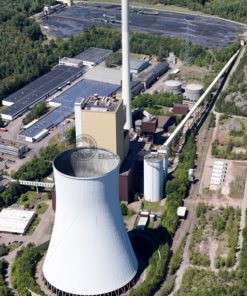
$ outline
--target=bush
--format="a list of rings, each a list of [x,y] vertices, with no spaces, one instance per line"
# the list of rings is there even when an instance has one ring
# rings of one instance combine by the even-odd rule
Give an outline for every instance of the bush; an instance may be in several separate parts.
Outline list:
[[[206,214],[207,210],[207,205],[205,203],[199,202],[196,208],[196,214],[197,218],[201,217]]]
[[[152,256],[149,261],[149,267],[147,276],[143,283],[142,283],[136,288],[130,291],[129,296],[153,296],[155,292],[159,286],[163,278],[165,270],[168,261],[170,250],[169,252],[169,247],[166,243],[160,247],[160,249],[155,252]]]
[[[186,196],[190,186],[188,178],[188,170],[194,166],[194,162],[196,151],[195,139],[195,135],[191,134],[188,138],[180,154],[179,158],[179,162],[177,168],[173,174],[172,179],[167,182],[165,191],[167,196],[163,214],[162,213],[161,224],[164,228],[166,228],[170,235],[173,236],[177,228],[178,222],[178,218],[176,213],[178,207],[182,205],[183,200]]]
[[[1,244],[0,247],[0,257],[7,255],[9,251],[7,246],[5,244]]]
[[[121,203],[121,211],[122,215],[126,216],[127,214],[128,216],[128,208],[125,203]]]
[[[176,272],[179,268],[182,262],[183,257],[183,253],[186,241],[184,238],[180,245],[176,251],[173,255],[170,262],[169,269],[169,273],[172,275],[176,273]]]
[[[43,115],[49,110],[47,106],[45,101],[42,101],[33,107],[32,109],[26,116],[23,120],[23,123],[24,125],[29,123],[35,119],[38,118]]]
[[[19,296],[26,296],[32,294],[27,290],[29,289],[34,292],[40,295],[45,296],[37,284],[35,280],[35,275],[36,265],[41,258],[42,254],[33,244],[29,244],[27,247],[23,247],[17,254],[16,258],[12,265],[11,272],[11,278],[13,286],[17,291]]]

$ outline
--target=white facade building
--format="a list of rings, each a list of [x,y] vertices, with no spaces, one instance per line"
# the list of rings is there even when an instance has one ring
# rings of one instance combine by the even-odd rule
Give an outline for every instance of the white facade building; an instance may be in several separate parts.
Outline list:
[[[85,148],[77,148],[60,153],[55,159],[53,165],[56,189],[56,211],[54,227],[50,243],[43,267],[43,273],[44,279],[49,288],[56,294],[67,295],[102,295],[110,293],[118,295],[120,289],[125,290],[130,284],[137,273],[138,263],[125,229],[120,210],[119,199],[119,157],[105,149]]]
[[[25,234],[28,228],[35,216],[35,212],[34,211],[20,210],[21,209],[6,208],[1,211],[0,216],[0,230],[1,232],[5,232],[21,234]]]

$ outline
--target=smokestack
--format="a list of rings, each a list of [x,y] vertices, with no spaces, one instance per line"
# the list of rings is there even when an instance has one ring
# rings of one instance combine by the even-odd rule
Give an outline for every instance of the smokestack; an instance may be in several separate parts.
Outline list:
[[[130,80],[130,60],[129,39],[129,0],[122,0],[122,95],[126,109],[126,122],[124,128],[128,130],[132,130],[132,120],[131,101]]]

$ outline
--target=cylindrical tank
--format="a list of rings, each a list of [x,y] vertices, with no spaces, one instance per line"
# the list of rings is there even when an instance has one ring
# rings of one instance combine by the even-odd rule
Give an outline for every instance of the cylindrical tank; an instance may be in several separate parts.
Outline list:
[[[197,101],[199,99],[203,92],[203,86],[199,84],[191,83],[193,84],[189,84],[185,87],[185,91],[184,96],[188,99],[193,101]]]
[[[56,295],[103,295],[126,288],[136,275],[138,267],[138,263],[125,229],[120,210],[119,197],[119,157],[109,151],[102,149],[81,147],[62,152],[55,158],[53,166],[56,190],[56,210],[54,226],[50,243],[43,267],[43,276],[46,284]]]
[[[180,81],[176,80],[168,80],[164,82],[164,90],[169,93],[176,94],[180,94],[182,91],[181,86],[182,88],[182,83]]]
[[[151,154],[146,155],[144,159],[144,198],[148,201],[152,202],[156,202],[160,200],[162,198],[163,194],[164,175],[163,164],[163,157],[161,154],[155,153],[157,154],[153,154],[149,153]]]

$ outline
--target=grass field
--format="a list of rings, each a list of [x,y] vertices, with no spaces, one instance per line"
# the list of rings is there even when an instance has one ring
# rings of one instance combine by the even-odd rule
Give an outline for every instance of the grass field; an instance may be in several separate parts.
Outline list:
[[[26,193],[22,194],[20,198],[19,198],[17,203],[21,205],[25,205],[24,206],[28,203],[30,206],[34,206],[35,205],[37,201],[36,199],[37,193],[34,191],[27,191]]]
[[[41,220],[37,215],[31,224],[27,232],[27,235],[32,235],[34,232],[36,228]]]
[[[49,206],[45,203],[41,203],[37,206],[36,213],[36,214],[41,215],[45,213],[48,207]]]
[[[244,164],[242,169],[232,182],[230,184],[230,192],[229,196],[232,198],[240,198],[242,199],[244,195],[245,187],[246,178],[247,172],[247,168]]]
[[[160,202],[149,202],[145,200],[143,202],[143,209],[146,210],[153,212],[158,212],[160,208]]]

